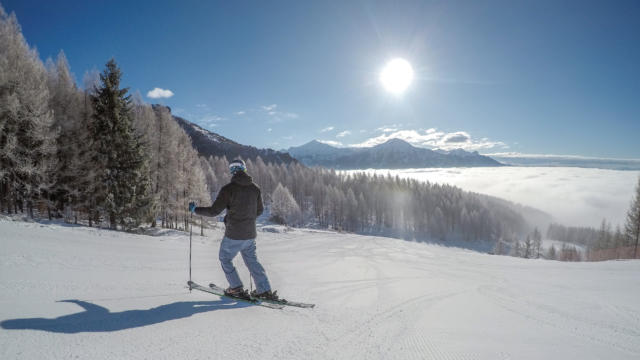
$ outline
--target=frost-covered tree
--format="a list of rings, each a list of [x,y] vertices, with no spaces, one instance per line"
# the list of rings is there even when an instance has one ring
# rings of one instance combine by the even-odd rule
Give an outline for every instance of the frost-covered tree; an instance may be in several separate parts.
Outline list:
[[[217,180],[206,159],[201,159],[193,148],[190,138],[173,118],[169,108],[161,105],[149,105],[144,103],[139,95],[134,94],[132,112],[136,129],[143,135],[145,151],[149,157],[149,175],[151,183],[151,193],[154,201],[150,211],[151,226],[156,226],[159,219],[163,227],[186,229],[188,220],[187,205],[189,201],[195,201],[204,206],[212,200],[208,189],[216,184],[208,184],[208,179],[213,182]]]
[[[55,63],[51,60],[47,60],[48,86],[50,94],[50,107],[53,112],[54,120],[54,126],[57,131],[56,148],[57,165],[55,169],[56,181],[51,198],[58,210],[67,213],[74,213],[78,210],[81,199],[80,193],[86,180],[87,174],[83,171],[87,161],[89,161],[87,144],[88,128],[83,112],[83,105],[84,95],[77,87],[70,72],[67,60],[63,52],[60,52]]]
[[[547,255],[547,259],[554,260],[558,259],[557,258],[557,252],[555,247],[552,243],[552,245],[548,250]]]
[[[628,238],[630,243],[633,247],[633,258],[638,258],[638,247],[640,239],[640,178],[639,176],[638,183],[636,186],[636,191],[629,210],[628,209],[627,217],[625,225],[625,233]]]
[[[8,211],[17,211],[25,206],[32,217],[35,204],[43,195],[48,196],[55,182],[53,178],[55,165],[55,130],[53,126],[53,115],[49,108],[49,92],[47,86],[47,73],[35,50],[28,47],[14,13],[8,16],[0,5],[0,206]]]
[[[532,245],[533,249],[532,254],[536,257],[534,258],[539,258],[540,256],[541,249],[542,245],[542,236],[540,232],[537,228],[535,228],[531,236],[532,240]]]
[[[533,243],[530,236],[528,234],[524,242],[524,247],[523,252],[524,250],[523,257],[526,258],[530,258],[532,257],[533,249]]]
[[[300,209],[290,191],[279,183],[271,196],[271,215],[273,220],[277,222],[290,225],[298,219],[300,215]]]
[[[518,257],[522,257],[523,255],[523,247],[521,242],[517,240],[515,240],[515,244],[512,247],[511,252],[511,256]]]

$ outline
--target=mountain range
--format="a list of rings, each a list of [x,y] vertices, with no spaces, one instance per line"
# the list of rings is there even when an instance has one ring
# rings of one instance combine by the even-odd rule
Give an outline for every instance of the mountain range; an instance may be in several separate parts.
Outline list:
[[[288,164],[297,161],[287,153],[278,151],[271,149],[261,149],[251,146],[240,144],[223,136],[205,129],[179,116],[172,115],[173,118],[190,137],[193,145],[200,155],[207,157],[212,156],[225,156],[230,160],[237,157],[255,160],[259,155],[267,164],[268,162],[279,164],[283,163]],[[153,105],[154,108],[163,105]]]
[[[487,156],[480,155],[477,151],[469,152],[462,149],[456,149],[448,151],[438,149],[434,150],[415,147],[402,139],[391,139],[386,142],[372,147],[358,147],[338,148],[315,140],[297,147],[291,147],[286,151],[306,166],[320,166],[337,169],[390,169],[436,167],[484,167],[503,166],[503,164]]]
[[[260,156],[266,163],[286,164],[298,162],[308,166],[320,166],[337,169],[365,169],[369,168],[388,169],[436,167],[475,167],[502,166],[503,164],[487,156],[480,155],[476,152],[468,152],[462,149],[449,150],[433,150],[415,147],[407,142],[400,139],[391,139],[384,143],[371,147],[353,148],[338,148],[315,140],[300,146],[281,151],[270,149],[261,149],[251,146],[241,144],[216,133],[208,130],[179,116],[172,115],[173,119],[179,124],[190,137],[195,148],[203,156],[225,156],[230,160],[236,157],[240,157],[244,159],[254,159]],[[161,106],[156,104],[153,108]]]

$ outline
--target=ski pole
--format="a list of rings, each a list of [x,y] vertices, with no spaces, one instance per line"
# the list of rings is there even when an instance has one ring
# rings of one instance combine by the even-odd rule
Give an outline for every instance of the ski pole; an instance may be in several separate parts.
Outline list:
[[[190,233],[189,252],[189,289],[191,293],[192,288],[191,284],[192,276],[191,278],[192,272],[191,268],[192,260],[192,221],[193,211],[192,213],[191,211],[189,223],[190,221]]]

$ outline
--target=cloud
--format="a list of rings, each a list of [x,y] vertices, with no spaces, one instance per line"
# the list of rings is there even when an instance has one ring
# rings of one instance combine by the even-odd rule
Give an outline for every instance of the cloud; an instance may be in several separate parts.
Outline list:
[[[442,140],[446,143],[465,143],[469,141],[470,141],[470,137],[468,133],[464,132],[456,132],[445,135],[444,139]],[[432,132],[433,133],[436,131]]]
[[[238,111],[234,114],[241,116],[246,114],[246,112],[244,111]]]
[[[337,134],[336,137],[344,137],[352,133],[350,132],[352,131],[345,130],[347,131],[343,131]]]
[[[261,110],[265,111],[270,118],[269,123],[277,123],[282,122],[288,119],[295,119],[300,118],[298,114],[291,112],[287,112],[275,110],[278,108],[278,104],[272,104],[270,105],[265,105],[261,106]]]
[[[334,126],[330,126],[325,128],[324,127],[321,131],[320,129],[321,134],[322,132],[326,132],[334,130]]]
[[[344,145],[340,142],[331,140],[316,140],[321,143],[322,143],[336,147],[341,147]]]
[[[393,125],[389,125],[377,128],[376,130],[385,133],[398,131],[401,126],[402,125],[394,124]]]
[[[157,87],[147,93],[147,97],[150,98],[156,99],[161,98],[169,98],[173,96],[174,94],[171,90],[158,88]]]
[[[478,139],[473,139],[469,133],[461,131],[446,133],[433,128],[425,130],[395,130],[394,128],[384,127],[377,130],[384,132],[381,135],[368,139],[361,143],[350,145],[354,147],[369,147],[384,143],[389,140],[394,138],[406,141],[415,146],[434,149],[450,150],[460,148],[469,151],[474,151],[491,149],[496,148],[508,148],[506,143],[498,141],[492,141],[486,138]]]
[[[224,119],[223,117],[216,115],[205,115],[199,119],[199,121],[204,122],[216,122],[223,121]]]

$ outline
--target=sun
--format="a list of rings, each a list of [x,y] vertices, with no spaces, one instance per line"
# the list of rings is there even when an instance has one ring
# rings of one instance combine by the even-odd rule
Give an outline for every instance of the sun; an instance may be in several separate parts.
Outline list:
[[[398,95],[402,94],[409,86],[412,82],[414,76],[414,72],[412,66],[407,60],[400,58],[396,58],[389,61],[382,70],[379,77],[380,81],[385,89],[389,92]]]

